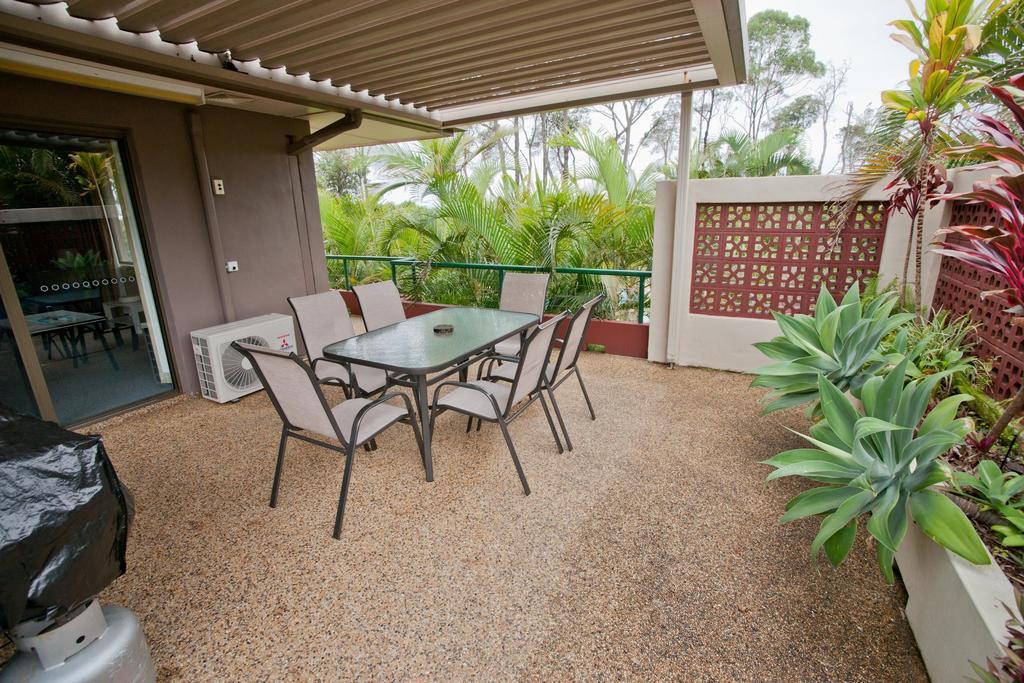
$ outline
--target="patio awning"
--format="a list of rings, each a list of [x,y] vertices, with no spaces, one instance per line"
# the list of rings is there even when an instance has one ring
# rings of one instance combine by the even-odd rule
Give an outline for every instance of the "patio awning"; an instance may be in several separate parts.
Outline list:
[[[195,84],[219,92],[224,100],[247,97],[304,107],[303,116],[359,110],[382,125],[366,139],[425,136],[472,122],[593,103],[734,84],[745,80],[745,21],[741,0],[70,0],[65,2],[0,0],[0,41],[99,64]]]

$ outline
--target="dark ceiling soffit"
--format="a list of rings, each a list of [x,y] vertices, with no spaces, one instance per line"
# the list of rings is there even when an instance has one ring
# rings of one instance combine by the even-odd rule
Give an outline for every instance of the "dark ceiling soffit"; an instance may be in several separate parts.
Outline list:
[[[362,111],[357,109],[346,113],[346,116],[314,132],[308,134],[288,145],[287,152],[291,155],[298,155],[329,139],[346,132],[359,128],[362,122]]]
[[[381,114],[402,124],[407,118],[392,109],[345,98],[263,78],[195,62],[68,29],[0,13],[0,40],[15,44],[114,67],[175,79],[264,98],[346,114],[355,108]],[[425,117],[409,116],[409,121],[433,130],[441,127],[438,122]]]
[[[563,102],[556,105],[546,105],[504,110],[490,114],[486,114],[445,120],[442,125],[446,127],[457,127],[497,119],[543,112],[555,111],[569,108],[636,98],[677,93],[715,87],[719,86],[719,82],[716,78],[680,85],[674,85],[627,92],[611,96],[605,95],[579,99]],[[439,112],[444,113],[443,108]]]
[[[747,38],[745,14],[740,0],[722,0],[723,14],[725,19],[737,84],[745,83],[747,78]]]

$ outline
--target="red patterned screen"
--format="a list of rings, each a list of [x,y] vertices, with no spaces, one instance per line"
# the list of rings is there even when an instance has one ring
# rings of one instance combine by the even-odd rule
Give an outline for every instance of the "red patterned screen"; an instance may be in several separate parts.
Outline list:
[[[772,310],[790,313],[806,313],[811,311],[823,278],[832,294],[841,294],[853,283],[877,272],[885,232],[886,216],[881,203],[862,203],[841,236],[840,243],[831,251],[827,248],[832,232],[828,206],[820,201],[794,204],[697,204],[690,312],[708,315],[753,318],[770,318]]]
[[[1000,398],[1009,398],[1020,388],[1024,371],[1024,332],[1019,325],[1010,324],[1010,315],[1003,311],[1009,305],[1003,297],[980,298],[981,292],[1005,287],[997,276],[980,271],[954,259],[943,257],[936,289],[932,304],[935,309],[946,308],[956,315],[969,314],[978,326],[979,355],[990,360],[993,366],[991,393]],[[970,224],[975,225],[992,224],[996,217],[988,207],[960,203],[953,207],[950,225]]]

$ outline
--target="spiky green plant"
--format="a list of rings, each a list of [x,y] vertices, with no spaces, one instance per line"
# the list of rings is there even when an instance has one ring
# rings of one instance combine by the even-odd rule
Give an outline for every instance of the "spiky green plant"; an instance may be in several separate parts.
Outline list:
[[[991,527],[999,535],[1002,545],[1017,548],[1024,547],[1024,475],[1011,472],[1004,473],[996,463],[990,460],[984,460],[979,463],[974,474],[959,471],[954,473],[954,483],[960,494],[978,504],[983,511],[991,511],[1003,519],[1007,524],[996,524]]]
[[[964,395],[948,396],[924,416],[940,374],[904,383],[908,361],[904,360],[889,375],[870,377],[861,388],[862,414],[838,386],[822,376],[817,379],[824,419],[810,428],[810,435],[800,435],[814,447],[785,451],[764,462],[776,469],[766,479],[800,476],[824,485],[800,493],[788,502],[781,524],[812,516],[822,516],[821,526],[810,547],[814,560],[822,550],[833,567],[843,563],[855,542],[859,519],[867,516],[866,530],[874,539],[879,566],[888,583],[893,583],[893,560],[912,519],[930,539],[975,564],[987,564],[991,561],[970,521],[955,503],[931,487],[952,478],[952,470],[939,457],[964,440],[972,427],[969,420],[956,417],[959,405],[970,398]]]
[[[883,293],[866,304],[860,300],[859,283],[853,283],[838,305],[823,283],[813,315],[772,313],[783,334],[770,341],[755,344],[756,348],[776,362],[758,369],[752,386],[771,389],[765,400],[764,413],[810,403],[811,414],[817,414],[819,402],[819,376],[823,376],[843,392],[850,391],[856,395],[866,380],[894,363],[879,351],[880,342],[891,332],[915,317],[909,313],[892,313],[898,299],[893,292]]]

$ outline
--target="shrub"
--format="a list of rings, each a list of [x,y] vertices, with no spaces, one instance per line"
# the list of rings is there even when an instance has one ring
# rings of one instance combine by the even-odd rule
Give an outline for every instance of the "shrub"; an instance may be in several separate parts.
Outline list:
[[[780,523],[817,515],[824,517],[810,548],[814,559],[822,549],[834,567],[842,563],[855,542],[859,518],[867,516],[866,530],[874,539],[879,567],[888,582],[893,583],[893,560],[912,518],[928,537],[976,565],[991,562],[971,522],[954,502],[930,487],[951,479],[952,471],[939,457],[964,439],[971,429],[969,420],[955,418],[959,405],[969,397],[958,395],[941,400],[925,417],[925,412],[940,375],[932,375],[904,383],[908,361],[904,360],[888,375],[867,378],[861,390],[864,413],[859,412],[840,388],[823,375],[817,379],[823,417],[804,437],[813,447],[785,451],[764,462],[776,469],[766,479],[800,476],[825,485],[801,493],[789,501]]]
[[[777,362],[758,369],[752,386],[772,389],[765,399],[764,413],[812,402],[811,413],[818,414],[819,387],[818,377],[823,376],[841,392],[850,391],[856,395],[866,380],[892,364],[878,349],[882,339],[915,317],[910,313],[891,313],[898,302],[895,293],[884,292],[866,304],[861,301],[858,284],[854,282],[838,305],[823,284],[813,316],[803,314],[789,315],[773,312],[783,335],[754,345],[763,353]]]

